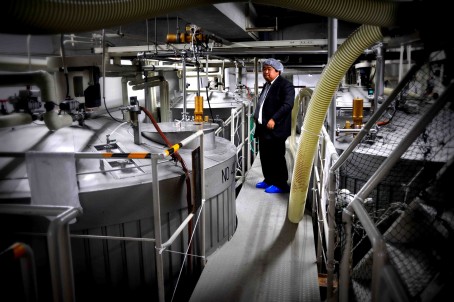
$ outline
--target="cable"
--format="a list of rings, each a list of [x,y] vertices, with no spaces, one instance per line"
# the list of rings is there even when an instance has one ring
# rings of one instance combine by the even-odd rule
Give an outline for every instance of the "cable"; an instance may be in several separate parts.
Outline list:
[[[110,133],[110,137],[111,136],[122,126],[126,124],[128,124],[128,122],[124,122],[120,124]]]

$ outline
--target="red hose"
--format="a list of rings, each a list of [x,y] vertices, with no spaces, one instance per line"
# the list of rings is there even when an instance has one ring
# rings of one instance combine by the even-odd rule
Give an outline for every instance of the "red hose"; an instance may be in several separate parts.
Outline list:
[[[185,179],[186,183],[187,193],[187,198],[188,214],[195,212],[193,201],[192,203],[191,185],[189,172],[184,161],[177,151],[171,155],[171,156],[176,158],[181,164],[186,177]],[[174,146],[167,138],[160,128],[158,124],[151,113],[144,107],[140,107],[150,119],[156,129],[164,141],[168,147]],[[192,219],[188,224],[188,235],[189,233],[188,240],[191,238],[192,230],[193,230],[192,223]],[[188,252],[192,254],[192,243],[188,248]],[[191,259],[189,256],[188,263],[190,269],[192,265],[191,263]]]

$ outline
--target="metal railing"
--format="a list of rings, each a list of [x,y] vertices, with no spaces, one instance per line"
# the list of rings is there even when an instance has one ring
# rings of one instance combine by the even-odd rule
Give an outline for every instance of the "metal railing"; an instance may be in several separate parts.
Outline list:
[[[68,223],[81,214],[81,210],[73,207],[57,206],[34,205],[12,204],[0,204],[0,214],[52,217],[48,227],[47,236],[48,251],[50,264],[53,297],[54,301],[75,301],[73,270],[69,236]]]
[[[232,108],[230,117],[224,121],[222,126],[215,131],[215,135],[219,136],[222,131],[224,134],[224,128],[230,126],[230,141],[236,146],[237,162],[241,164],[240,170],[236,173],[237,186],[245,181],[246,173],[251,167],[253,159],[252,156],[253,151],[251,147],[251,136],[252,130],[249,124],[251,114],[252,102],[242,102],[238,107]],[[241,160],[237,157],[241,154]]]
[[[21,267],[22,280],[23,284],[25,300],[30,302],[35,301],[39,301],[37,287],[37,279],[35,265],[35,257],[33,251],[29,245],[21,242],[16,242],[5,250],[0,252],[0,263],[3,263],[7,261],[20,261]]]
[[[339,170],[342,165],[349,157],[355,148],[370,131],[372,131],[377,120],[394,100],[401,90],[415,74],[421,66],[415,65],[406,75],[393,92],[368,121],[361,130],[358,131],[353,141],[348,146],[346,150],[339,156],[329,135],[323,126],[320,136],[317,153],[315,157],[313,167],[312,202],[313,213],[316,213],[318,231],[316,252],[319,271],[323,271],[326,267],[327,301],[338,301],[335,292],[335,267],[336,263],[335,256],[336,243],[335,245],[336,228],[335,223],[336,197],[339,187]],[[344,272],[343,278],[349,278]],[[343,294],[347,294],[344,290]]]
[[[443,109],[453,96],[452,83],[448,86],[443,94],[409,131],[401,140],[392,153],[388,155],[372,176],[365,183],[355,195],[347,194],[343,197],[347,205],[342,212],[342,221],[344,225],[345,246],[342,253],[339,270],[339,286],[335,284],[336,214],[336,198],[339,198],[339,172],[341,167],[352,154],[354,150],[371,131],[379,119],[402,90],[416,74],[421,67],[420,65],[414,65],[386,100],[370,118],[361,130],[356,134],[354,139],[342,153],[339,157],[336,151],[328,151],[333,145],[324,127],[319,142],[318,151],[313,167],[313,211],[317,214],[318,228],[317,257],[320,271],[326,268],[327,276],[327,301],[351,301],[350,292],[350,284],[352,276],[351,265],[353,249],[353,216],[362,225],[371,245],[373,259],[371,289],[371,301],[377,301],[385,299],[396,301],[408,301],[409,297],[401,278],[389,260],[389,255],[383,235],[377,227],[376,222],[367,211],[363,202],[388,174],[408,149],[423,132],[437,114]],[[337,286],[339,295],[337,298],[335,288]],[[387,287],[386,293],[380,290]]]
[[[74,281],[69,234],[68,224],[81,213],[81,209],[72,207],[36,205],[0,204],[0,213],[5,214],[37,215],[42,216],[56,216],[51,220],[47,234],[47,239],[54,301],[75,301]],[[203,210],[205,202],[205,173],[203,165],[204,150],[203,130],[199,130],[180,142],[161,152],[157,153],[140,152],[127,154],[121,153],[74,152],[75,158],[111,158],[120,157],[137,158],[141,159],[150,158],[152,167],[152,176],[154,223],[155,238],[145,240],[154,242],[156,250],[156,274],[158,285],[158,296],[160,302],[165,302],[165,295],[164,274],[162,252],[174,242],[195,214],[190,213],[167,241],[163,242],[161,228],[159,182],[157,165],[159,160],[170,156],[195,139],[199,137],[201,177],[200,185],[201,199],[200,211],[201,243],[201,256],[205,265],[205,219]],[[25,157],[25,152],[2,152],[0,157]],[[77,238],[113,239],[109,236],[73,235]],[[118,240],[130,240],[131,238],[115,237]],[[143,238],[132,238],[140,240]]]

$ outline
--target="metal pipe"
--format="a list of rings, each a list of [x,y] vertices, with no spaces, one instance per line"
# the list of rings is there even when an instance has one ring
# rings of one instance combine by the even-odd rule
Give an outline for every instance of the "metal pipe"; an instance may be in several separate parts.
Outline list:
[[[339,302],[349,302],[350,276],[350,271],[352,248],[352,219],[353,213],[344,208],[342,214],[342,220],[344,223],[345,239],[345,243],[340,265],[339,280],[339,286],[338,284],[339,292]]]
[[[168,240],[161,245],[161,247],[160,254],[166,248],[171,245],[180,234],[187,225],[194,215],[195,214],[191,213],[186,218],[180,225],[177,229],[171,236]]]
[[[336,301],[334,293],[334,281],[335,261],[334,257],[336,228],[335,223],[336,199],[336,173],[331,169],[329,169],[328,182],[328,225],[327,255],[327,301],[332,302]],[[339,159],[339,155],[336,153],[332,153],[330,161],[331,165]],[[332,144],[331,140],[328,140],[329,136],[324,134],[325,144],[330,143]]]
[[[5,87],[5,86],[36,85],[40,89],[42,101],[47,102],[53,102],[58,103],[56,95],[56,89],[54,84],[54,80],[52,75],[46,71],[42,70],[37,71],[19,72],[4,72],[0,73],[0,86]]]
[[[42,216],[56,216],[51,221],[48,228],[47,237],[49,259],[52,283],[53,297],[55,301],[75,301],[74,285],[71,252],[69,237],[68,223],[78,216],[82,212],[78,209],[73,207],[59,206],[43,206],[33,205],[11,204],[0,204],[0,213],[21,215]]]
[[[231,110],[231,114],[230,133],[230,141],[235,145],[234,137],[235,131],[235,126],[234,124],[235,120],[236,108],[232,108]]]
[[[101,153],[99,152],[75,152],[74,154],[75,158],[122,158],[137,159],[152,158],[153,156],[164,157],[168,156],[172,154],[182,147],[185,146],[200,135],[203,135],[203,130],[199,130],[192,134],[180,142],[174,145],[170,148],[160,153],[155,154],[147,152],[116,153],[106,152]],[[25,157],[26,152],[0,152],[0,157]],[[37,152],[36,150],[32,152]]]
[[[169,88],[169,84],[167,80],[163,80],[160,84],[160,95],[161,101],[160,99],[161,109],[161,122],[168,122],[172,121],[171,110],[170,111]]]
[[[151,156],[152,168],[152,194],[154,225],[155,240],[156,274],[158,286],[158,296],[159,302],[165,302],[165,292],[164,275],[163,262],[162,249],[161,228],[160,205],[159,183],[158,176],[158,171],[157,167],[158,155]]]
[[[383,56],[384,52],[384,46],[381,42],[375,50],[376,54],[376,62],[375,85],[375,106],[374,110],[377,110],[382,104],[384,100],[384,75],[385,61]]]
[[[172,154],[179,150],[181,147],[185,146],[193,140],[199,136],[203,135],[203,130],[198,130],[198,131],[192,134],[183,140],[179,143],[176,144],[164,151],[157,155],[163,158]]]
[[[187,85],[186,80],[186,52],[184,51],[181,52],[182,58],[182,68],[183,66],[182,73],[183,99],[183,103],[182,120],[183,122],[187,121],[188,117],[187,116],[187,108],[186,89],[187,88],[186,85]]]
[[[247,104],[247,139],[246,139],[248,143],[247,152],[247,164],[248,172],[251,168],[252,164],[252,152],[251,146],[253,141],[251,138],[251,118],[252,110],[251,112],[252,102],[249,101]]]
[[[92,235],[71,234],[70,236],[71,238],[90,239],[110,240],[132,241],[152,242],[156,242],[154,238],[144,238],[130,237],[112,236]]]
[[[411,45],[407,45],[407,63],[409,70],[412,64],[412,60],[411,57],[412,47]]]
[[[245,139],[245,110],[244,103],[242,104],[241,117],[241,132],[242,152],[242,176],[241,183],[244,183],[245,179],[245,175],[246,171],[245,172],[246,159],[245,148],[244,143],[246,142]]]
[[[20,242],[16,242],[9,247],[5,250],[0,252],[0,259],[6,259],[6,261],[20,261],[20,262],[25,299],[29,302],[38,301],[38,297],[35,260],[33,251],[28,244]]]
[[[398,75],[398,80],[400,83],[402,78],[403,72],[403,65],[404,49],[404,45],[401,45],[400,48],[399,66]]]
[[[328,18],[328,57],[330,58],[333,56],[337,49],[338,20],[335,18]],[[329,127],[328,132],[332,142],[335,138],[336,114],[336,97],[337,99],[336,92],[333,97],[327,113],[328,123]]]
[[[204,155],[204,135],[200,135],[200,152],[201,156],[200,167],[202,172],[201,183],[201,200],[202,198],[201,205],[201,210],[200,208],[201,214],[200,212],[201,216],[200,222],[201,226],[201,255],[203,260],[202,265],[205,266],[206,264],[206,228],[205,207],[206,197],[205,182],[205,178],[204,159],[203,161]]]
[[[53,293],[54,301],[75,301],[75,297],[71,248],[69,237],[69,230],[68,223],[70,222],[80,214],[80,210],[72,207],[60,214],[50,223],[47,235],[47,241],[48,245],[50,266],[58,273],[52,275]]]

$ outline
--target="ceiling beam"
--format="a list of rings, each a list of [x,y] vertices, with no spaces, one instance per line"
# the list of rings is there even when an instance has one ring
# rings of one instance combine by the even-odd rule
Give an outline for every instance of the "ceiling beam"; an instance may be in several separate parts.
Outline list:
[[[221,3],[212,5],[215,7],[239,27],[243,30],[248,33],[250,37],[258,42],[259,38],[257,31],[245,30],[248,28],[255,28],[254,21],[257,16],[253,4],[249,2],[243,3],[231,2],[233,3]]]

